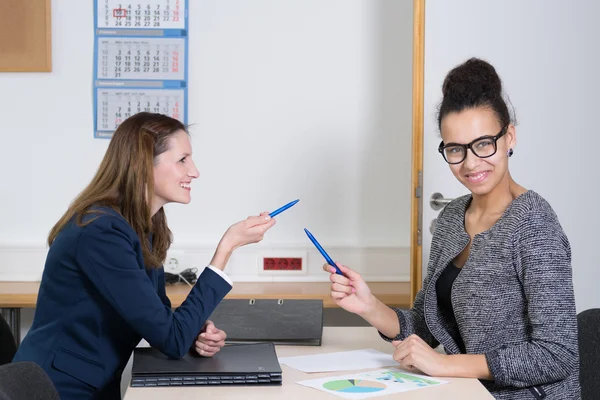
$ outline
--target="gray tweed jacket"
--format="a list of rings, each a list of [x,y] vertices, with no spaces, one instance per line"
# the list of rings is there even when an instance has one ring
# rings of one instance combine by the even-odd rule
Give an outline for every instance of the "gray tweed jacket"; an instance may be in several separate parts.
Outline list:
[[[414,332],[434,348],[441,343],[448,354],[461,353],[450,332],[459,332],[468,354],[484,354],[494,381],[481,381],[496,399],[580,399],[578,342],[576,312],[572,281],[570,245],[552,208],[539,194],[529,191],[516,198],[492,228],[474,237],[469,257],[454,283],[451,295],[455,319],[443,314],[437,305],[436,282],[442,271],[468,245],[469,237],[464,228],[465,211],[471,200],[471,195],[462,196],[448,204],[439,216],[433,237],[427,275],[411,310],[396,309],[400,323],[401,331],[396,340],[402,340]]]

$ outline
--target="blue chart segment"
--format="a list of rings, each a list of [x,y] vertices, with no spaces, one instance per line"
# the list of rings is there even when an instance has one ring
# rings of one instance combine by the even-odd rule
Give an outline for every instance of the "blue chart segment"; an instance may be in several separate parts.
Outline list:
[[[169,115],[187,125],[188,71],[188,0],[92,0],[95,6],[94,31],[94,59],[93,94],[94,138],[110,138],[121,122],[131,115],[142,111]]]
[[[323,388],[333,391],[347,393],[369,393],[378,392],[386,389],[388,387],[383,383],[374,381],[353,379],[349,379],[345,380],[337,380],[325,382],[323,385]]]

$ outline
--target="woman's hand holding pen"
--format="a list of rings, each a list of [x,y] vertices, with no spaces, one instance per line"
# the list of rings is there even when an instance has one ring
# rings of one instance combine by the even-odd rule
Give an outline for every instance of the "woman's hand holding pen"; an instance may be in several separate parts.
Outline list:
[[[234,250],[245,245],[259,242],[263,239],[264,235],[275,223],[275,219],[270,217],[268,212],[263,212],[258,216],[251,216],[244,220],[231,225],[224,234],[221,239],[211,263],[213,266],[222,270],[224,269],[231,254]]]
[[[323,267],[324,270],[331,273],[330,280],[332,282],[331,289],[331,297],[336,304],[347,311],[354,313],[360,316],[386,336],[392,338],[396,337],[400,330],[399,321],[395,311],[381,302],[372,294],[370,289],[364,280],[358,273],[339,263],[336,263],[343,275],[336,274],[335,269],[330,265],[326,263]]]
[[[251,216],[244,220],[234,224],[227,229],[221,240],[221,243],[232,251],[238,248],[248,244],[260,242],[263,238],[266,231],[272,227],[275,223],[275,219],[271,218],[268,212],[263,212],[258,216]]]
[[[336,264],[344,275],[335,274],[335,269],[330,265],[326,263],[323,267],[324,270],[331,273],[330,278],[331,284],[331,297],[336,304],[347,311],[363,316],[369,313],[376,301],[371,292],[370,289],[363,279],[360,274],[341,264],[336,262]]]

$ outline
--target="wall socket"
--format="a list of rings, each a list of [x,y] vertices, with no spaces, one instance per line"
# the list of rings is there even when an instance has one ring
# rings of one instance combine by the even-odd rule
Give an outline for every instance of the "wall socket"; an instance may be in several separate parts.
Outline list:
[[[257,254],[257,271],[259,275],[284,276],[303,275],[307,275],[308,265],[307,255],[306,251],[292,250],[266,250]]]
[[[302,258],[294,257],[288,257],[284,258],[278,257],[277,258],[273,257],[274,258],[263,258],[263,271],[286,270],[286,271],[290,270],[295,271],[301,271],[303,268]]]
[[[185,264],[185,252],[181,251],[168,251],[166,259],[164,266],[164,270],[169,273],[176,274],[186,269]]]

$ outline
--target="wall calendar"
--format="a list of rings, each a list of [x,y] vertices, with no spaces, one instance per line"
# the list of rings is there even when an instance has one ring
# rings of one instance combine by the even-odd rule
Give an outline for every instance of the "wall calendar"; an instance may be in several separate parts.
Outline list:
[[[94,138],[110,138],[118,125],[129,116],[141,111],[153,112],[166,114],[187,124],[188,36],[188,0],[137,0],[133,1],[103,0],[93,0],[95,4],[94,31],[94,74],[93,83],[94,125]]]

